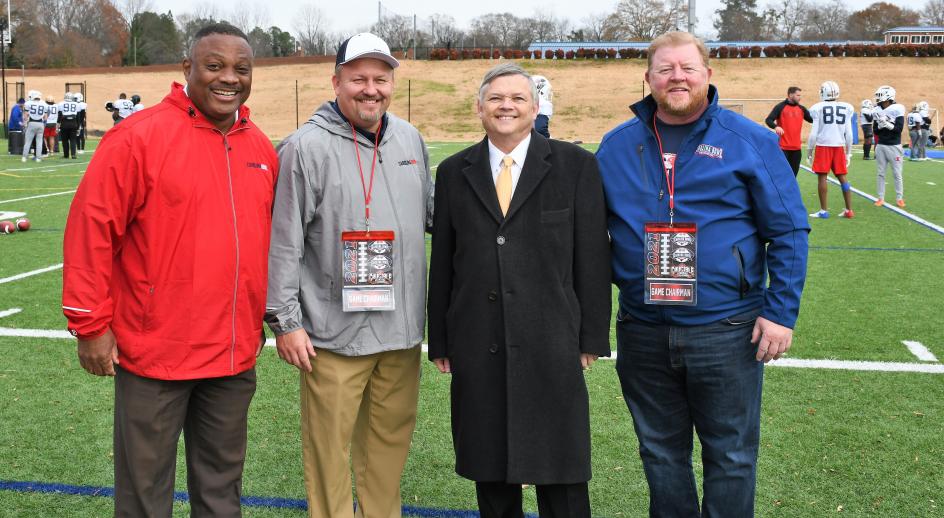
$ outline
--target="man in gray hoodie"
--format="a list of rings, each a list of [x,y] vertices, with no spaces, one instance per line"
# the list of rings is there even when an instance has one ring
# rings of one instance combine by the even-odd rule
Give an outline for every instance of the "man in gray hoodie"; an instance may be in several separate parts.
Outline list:
[[[426,276],[425,231],[431,224],[433,187],[425,144],[414,126],[386,112],[393,95],[395,69],[399,64],[383,40],[364,32],[346,40],[339,49],[333,83],[337,99],[323,104],[312,117],[279,146],[280,173],[276,190],[270,253],[266,320],[274,332],[279,356],[299,369],[304,472],[310,517],[352,517],[353,504],[351,474],[353,468],[357,497],[356,517],[398,517],[401,511],[400,480],[415,423],[420,371],[420,345],[424,337]]]

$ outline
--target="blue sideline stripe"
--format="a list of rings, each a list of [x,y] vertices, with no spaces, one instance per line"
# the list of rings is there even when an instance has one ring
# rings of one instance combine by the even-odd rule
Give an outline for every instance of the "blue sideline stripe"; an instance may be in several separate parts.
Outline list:
[[[870,247],[854,247],[832,246],[809,246],[809,250],[829,250],[852,251],[871,251],[894,252],[919,252],[944,253],[944,249],[922,248],[892,248]]]
[[[12,481],[6,481],[0,480],[0,490],[28,493],[61,494],[79,496],[104,497],[114,498],[114,489],[110,487],[82,486],[53,483]],[[479,518],[478,511],[427,508],[404,505],[402,509],[403,515],[425,518]],[[241,497],[241,504],[247,507],[263,507],[289,509],[307,510],[306,500],[272,497],[249,497]],[[184,491],[178,491],[174,493],[174,501],[186,502],[189,500],[188,493]],[[527,514],[526,518],[538,518],[536,514]]]

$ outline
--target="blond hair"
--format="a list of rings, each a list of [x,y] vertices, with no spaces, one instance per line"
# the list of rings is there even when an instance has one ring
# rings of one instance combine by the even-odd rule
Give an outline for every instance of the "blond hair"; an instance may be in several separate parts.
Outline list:
[[[690,33],[681,31],[671,31],[663,34],[652,40],[648,49],[647,68],[651,68],[653,60],[653,56],[658,49],[668,46],[677,47],[690,44],[695,45],[701,55],[704,66],[708,68],[709,56],[709,52],[703,41]]]

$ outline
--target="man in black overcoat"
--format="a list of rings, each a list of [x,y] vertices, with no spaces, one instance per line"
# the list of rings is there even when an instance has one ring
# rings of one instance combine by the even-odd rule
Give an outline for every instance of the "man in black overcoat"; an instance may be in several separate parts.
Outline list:
[[[516,64],[502,64],[489,71],[483,80],[475,107],[487,134],[482,141],[446,159],[438,168],[428,304],[429,356],[442,373],[452,373],[451,394],[452,427],[457,474],[475,481],[481,517],[522,517],[521,483],[535,484],[541,517],[590,517],[587,483],[591,477],[589,403],[582,369],[610,353],[609,328],[611,301],[609,250],[604,196],[594,155],[575,145],[546,138],[531,130],[539,105],[531,77]]]

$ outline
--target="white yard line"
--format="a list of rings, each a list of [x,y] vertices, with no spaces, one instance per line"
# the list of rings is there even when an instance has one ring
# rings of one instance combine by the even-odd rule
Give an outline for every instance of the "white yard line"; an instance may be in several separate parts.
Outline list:
[[[54,265],[48,267],[32,271],[19,274],[9,277],[0,279],[0,284],[8,283],[25,278],[32,276],[37,275],[48,272],[61,269],[64,265],[62,263]]]
[[[896,206],[891,202],[885,202],[883,207],[909,219],[941,234],[944,234],[944,227],[923,219]],[[851,191],[873,202],[877,201],[877,198],[856,188],[852,187]],[[836,185],[841,185],[835,178],[829,177],[828,181]],[[815,175],[815,173],[808,166],[801,165],[802,168]]]
[[[850,361],[783,358],[769,363],[769,367],[777,367],[862,371],[895,372],[908,372],[938,374],[944,374],[944,364],[927,364],[895,362]],[[0,336],[16,337],[60,339],[70,339],[74,338],[66,331],[31,329],[17,329],[0,327]],[[270,338],[265,341],[266,346],[274,346],[275,340]],[[615,360],[616,352],[614,351],[613,356],[600,358],[602,360]],[[422,350],[427,352],[427,344],[422,344]]]
[[[915,357],[918,359],[925,362],[938,362],[937,357],[926,347],[922,343],[914,341],[901,341]]]
[[[0,311],[0,318],[2,318],[10,316],[21,312],[23,310],[20,308],[10,308],[10,309],[2,311]]]
[[[4,200],[0,200],[0,204],[5,203],[9,203],[29,200],[49,197],[75,193],[77,191],[75,190],[39,195],[28,197],[14,199]]]

